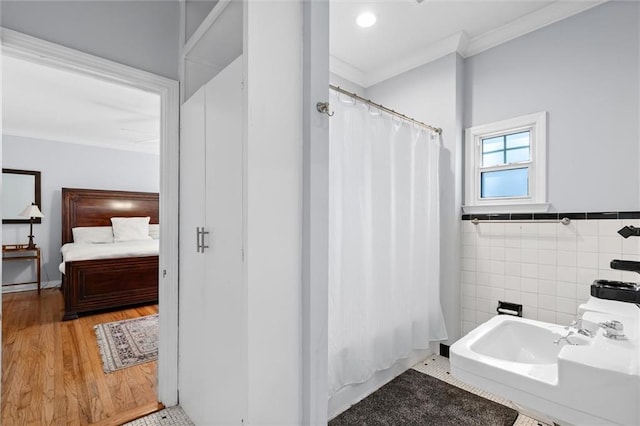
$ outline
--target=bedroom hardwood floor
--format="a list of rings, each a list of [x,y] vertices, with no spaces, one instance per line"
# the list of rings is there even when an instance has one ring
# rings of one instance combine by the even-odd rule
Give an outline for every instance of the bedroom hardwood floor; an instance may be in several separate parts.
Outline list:
[[[131,420],[157,408],[156,383],[157,362],[148,363],[105,374],[92,327],[99,323],[114,321],[157,313],[157,305],[147,306],[81,317],[76,320],[62,322],[63,300],[59,289],[43,289],[39,298],[36,291],[2,294],[2,391],[1,424],[8,426],[21,425],[89,425],[93,423],[110,424],[117,418],[123,421]],[[123,414],[130,418],[122,419]]]

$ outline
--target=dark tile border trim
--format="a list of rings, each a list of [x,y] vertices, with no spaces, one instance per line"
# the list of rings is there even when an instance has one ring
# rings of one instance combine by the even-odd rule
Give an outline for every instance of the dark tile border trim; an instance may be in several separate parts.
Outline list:
[[[558,220],[558,213],[534,213],[533,216],[533,220]]]
[[[533,218],[533,214],[531,213],[515,213],[510,215],[510,220],[532,220]]]
[[[640,212],[619,212],[618,215],[618,219],[640,219]]]
[[[616,212],[590,212],[592,213],[587,213],[587,219],[617,219],[618,217],[618,213]]]
[[[474,219],[483,220],[506,220],[510,221],[527,220],[558,220],[566,217],[572,220],[586,220],[629,219],[640,219],[640,211],[627,211],[623,212],[581,212],[559,213],[523,213],[489,214],[462,214],[462,220],[470,220]]]

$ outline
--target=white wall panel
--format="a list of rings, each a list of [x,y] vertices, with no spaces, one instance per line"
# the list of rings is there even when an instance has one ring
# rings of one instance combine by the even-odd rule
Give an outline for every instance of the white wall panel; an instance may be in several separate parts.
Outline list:
[[[301,311],[302,186],[303,95],[302,88],[303,48],[302,44],[303,16],[302,1],[274,2],[245,2],[246,112],[246,226],[246,276],[248,291],[248,379],[249,385],[248,424],[300,424],[302,418],[301,405],[301,356],[302,340]]]

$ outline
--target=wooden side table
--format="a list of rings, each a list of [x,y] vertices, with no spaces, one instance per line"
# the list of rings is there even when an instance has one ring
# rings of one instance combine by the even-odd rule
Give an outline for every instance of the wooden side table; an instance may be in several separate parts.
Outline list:
[[[40,294],[41,286],[41,255],[40,248],[28,249],[26,244],[16,244],[12,245],[2,245],[2,258],[3,262],[8,261],[36,261],[37,280],[33,281],[18,283],[2,284],[2,286],[10,286],[35,283],[37,284],[38,295]]]

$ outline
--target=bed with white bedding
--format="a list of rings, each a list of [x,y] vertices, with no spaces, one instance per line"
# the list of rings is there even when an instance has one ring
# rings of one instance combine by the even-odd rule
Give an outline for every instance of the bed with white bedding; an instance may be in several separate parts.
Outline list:
[[[114,258],[131,257],[156,256],[159,254],[159,239],[151,239],[153,240],[133,241],[106,243],[68,243],[63,245],[60,251],[62,255],[63,260],[60,264],[59,269],[64,275],[65,272],[65,262],[85,260],[110,259]]]
[[[157,303],[158,297],[158,244],[159,200],[158,193],[62,188],[62,249],[63,261],[60,266],[65,307],[63,320],[76,319],[78,314],[139,304]]]

